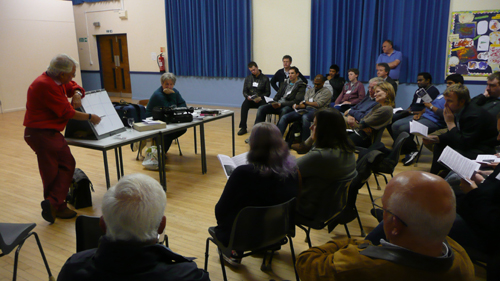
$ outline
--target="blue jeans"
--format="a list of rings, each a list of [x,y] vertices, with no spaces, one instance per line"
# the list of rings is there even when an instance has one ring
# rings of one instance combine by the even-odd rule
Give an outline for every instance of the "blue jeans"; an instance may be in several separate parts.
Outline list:
[[[408,116],[396,121],[392,124],[392,135],[396,140],[400,133],[405,132],[410,132],[409,126],[409,122],[413,120],[413,115]],[[414,140],[414,135],[410,133],[410,136],[404,143],[402,147],[402,153],[407,154],[414,151],[418,151],[417,146]],[[420,123],[428,127],[428,132],[429,134],[443,127],[424,117],[417,120]]]
[[[301,137],[303,142],[310,136],[310,126],[312,121],[313,121],[316,110],[315,108],[306,108],[307,112],[303,114],[298,113],[294,111],[286,114],[281,117],[278,123],[278,127],[283,135],[288,125],[293,122],[300,120],[302,120],[302,132]]]
[[[273,108],[271,104],[265,104],[267,105],[260,106],[258,109],[255,121],[255,124],[263,122],[265,122],[266,116],[268,114],[279,114],[280,118],[284,115],[294,110],[289,106],[282,106],[279,108]]]

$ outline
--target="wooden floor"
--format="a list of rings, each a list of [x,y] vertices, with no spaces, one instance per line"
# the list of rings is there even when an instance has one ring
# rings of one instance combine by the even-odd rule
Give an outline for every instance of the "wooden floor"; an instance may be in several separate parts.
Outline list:
[[[216,224],[214,209],[226,183],[226,178],[217,158],[217,154],[231,155],[231,118],[227,118],[209,123],[205,126],[208,174],[201,174],[201,155],[194,153],[193,128],[189,130],[180,140],[183,156],[179,156],[177,147],[173,143],[166,161],[167,189],[166,227],[171,249],[185,256],[195,257],[199,267],[203,267],[206,239],[208,235],[207,228]],[[64,263],[75,251],[75,219],[65,220],[58,219],[55,224],[49,225],[41,216],[42,185],[37,165],[36,156],[23,139],[24,128],[22,124],[25,111],[0,114],[0,205],[0,221],[22,223],[35,222],[38,226],[34,229],[39,235],[53,275],[57,276]],[[229,280],[294,280],[294,276],[289,245],[285,245],[273,258],[272,272],[261,272],[260,265],[262,260],[260,256],[246,257],[237,269],[226,267]],[[101,216],[101,199],[106,190],[102,156],[102,152],[74,147],[70,147],[78,165],[94,183],[93,207],[78,210],[79,214]],[[18,280],[47,280],[46,272],[34,239],[30,238],[23,247],[20,256],[18,275]],[[358,197],[357,205],[364,228],[367,233],[377,225],[377,221],[370,215],[370,202],[366,187],[362,188]],[[140,162],[135,160],[136,154],[127,147],[123,147],[124,169],[126,174],[144,173],[158,180],[158,172],[144,170]],[[325,230],[312,230],[312,245],[320,245],[333,238],[347,237],[344,228],[340,225],[331,234]],[[212,280],[223,280],[216,248],[211,243],[208,269]],[[7,256],[0,258],[0,280],[11,280],[14,260],[14,251]],[[431,157],[430,152],[425,150],[418,167],[398,165],[396,173],[406,170],[429,170]],[[303,231],[297,228],[297,234],[293,241],[297,255],[308,248]],[[236,155],[247,151],[247,146],[244,142],[248,135],[236,136]],[[109,151],[111,183],[116,185],[117,179],[113,153]],[[360,230],[356,220],[347,225],[353,237],[360,238]],[[382,190],[376,190],[376,185],[372,175],[370,182],[374,196],[382,196],[384,185],[381,178]],[[227,108],[235,111],[235,122],[237,127],[240,119],[239,108]],[[255,117],[256,110],[250,110],[249,119],[249,130]],[[386,131],[383,141],[387,144],[392,144]]]

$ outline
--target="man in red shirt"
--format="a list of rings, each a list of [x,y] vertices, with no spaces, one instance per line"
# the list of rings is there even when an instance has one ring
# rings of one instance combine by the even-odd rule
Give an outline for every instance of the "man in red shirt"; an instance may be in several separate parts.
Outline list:
[[[41,204],[42,208],[42,216],[46,221],[53,223],[57,217],[64,219],[73,218],[77,213],[68,208],[65,201],[72,180],[75,167],[75,162],[68,145],[61,132],[65,127],[69,119],[82,120],[88,120],[94,124],[98,124],[101,119],[98,115],[74,111],[81,106],[81,99],[85,94],[85,90],[72,80],[75,75],[77,63],[74,59],[65,54],[59,54],[52,59],[49,66],[45,72],[33,81],[28,90],[27,97],[26,111],[23,125],[25,126],[25,140],[32,149],[36,153],[44,190],[44,200]],[[68,98],[73,98],[70,105]]]

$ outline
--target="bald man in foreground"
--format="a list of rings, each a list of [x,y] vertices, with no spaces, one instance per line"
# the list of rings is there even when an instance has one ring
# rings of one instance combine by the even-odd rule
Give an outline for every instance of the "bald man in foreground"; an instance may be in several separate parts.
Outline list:
[[[381,246],[375,246],[369,241],[357,241],[353,239],[333,240],[324,245],[312,248],[300,254],[297,261],[297,270],[302,280],[441,280],[474,280],[474,268],[468,256],[462,247],[447,236],[455,218],[455,197],[449,185],[441,178],[429,173],[418,171],[408,171],[399,174],[392,179],[387,186],[381,200],[374,201],[383,211],[383,230],[387,240],[380,240]]]

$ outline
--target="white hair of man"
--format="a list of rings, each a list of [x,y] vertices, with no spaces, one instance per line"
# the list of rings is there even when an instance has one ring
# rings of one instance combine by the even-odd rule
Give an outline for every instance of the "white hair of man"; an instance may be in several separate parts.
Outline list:
[[[78,66],[78,62],[68,55],[66,54],[58,54],[51,60],[49,65],[47,69],[47,72],[50,76],[55,77],[62,73],[71,73],[74,67]]]
[[[448,213],[440,214],[430,213],[421,203],[413,199],[410,192],[405,192],[404,190],[400,190],[392,193],[387,202],[387,209],[396,215],[407,224],[408,231],[426,241],[433,242],[443,242],[445,238],[448,234],[452,226],[456,216],[456,207],[455,196],[452,191],[451,194],[449,203],[451,207]]]
[[[125,176],[114,186],[109,189],[103,197],[102,206],[102,212],[104,221],[106,225],[106,237],[112,241],[130,241],[147,242],[158,238],[158,229],[163,218],[166,205],[166,195],[161,186],[156,180],[146,175],[137,173]]]
[[[176,77],[173,73],[167,72],[168,73],[164,73],[161,77],[161,84],[163,84],[165,80],[171,80],[175,86],[176,81]]]
[[[371,78],[369,81],[369,84],[375,83],[376,84],[380,83],[386,80],[382,79],[384,78],[377,77],[373,77],[375,78]]]

